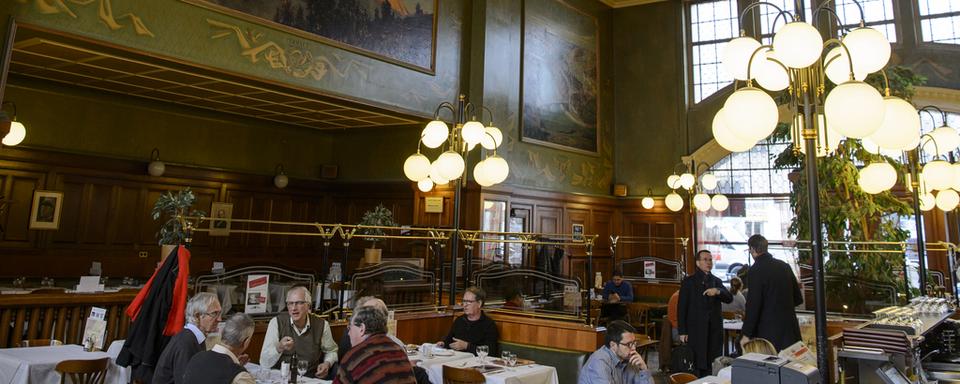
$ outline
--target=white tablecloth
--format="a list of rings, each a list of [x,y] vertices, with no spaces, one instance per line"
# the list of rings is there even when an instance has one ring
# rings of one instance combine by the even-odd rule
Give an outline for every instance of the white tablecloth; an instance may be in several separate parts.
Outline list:
[[[56,384],[60,382],[60,374],[55,371],[55,366],[60,362],[66,360],[93,360],[107,357],[111,358],[105,382],[109,384],[122,384],[128,382],[129,373],[127,369],[117,366],[114,361],[116,356],[105,352],[85,352],[80,345],[64,345],[60,346],[0,349],[0,384],[42,384],[47,383]]]
[[[730,380],[725,379],[715,376],[707,376],[689,383],[691,384],[730,384]]]
[[[248,372],[252,374],[257,381],[258,384],[268,384],[281,383],[281,378],[282,378],[280,370],[265,369],[257,364],[251,363],[247,363],[244,367]],[[330,384],[332,381],[304,377],[298,381],[299,383],[310,384]]]
[[[506,369],[500,372],[491,374],[485,374],[487,383],[498,384],[558,384],[557,370],[553,367],[535,364]],[[480,364],[477,357],[469,353],[454,351],[454,356],[436,356],[431,359],[422,359],[418,354],[410,355],[411,360],[426,370],[432,383],[443,383],[443,366],[448,365],[459,368],[476,366]],[[493,358],[488,356],[486,364],[490,365]]]

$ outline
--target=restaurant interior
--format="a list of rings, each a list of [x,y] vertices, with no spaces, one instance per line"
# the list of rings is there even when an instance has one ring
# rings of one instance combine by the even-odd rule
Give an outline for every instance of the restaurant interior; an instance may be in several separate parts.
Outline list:
[[[125,310],[178,244],[189,250],[189,293],[216,292],[224,315],[247,312],[257,321],[249,351],[260,351],[269,320],[284,310],[285,294],[296,285],[310,289],[312,312],[330,322],[334,340],[342,339],[355,297],[377,296],[391,309],[391,333],[413,347],[441,340],[462,312],[463,291],[474,285],[485,290],[484,312],[497,323],[501,349],[534,363],[530,378],[516,368],[486,376],[486,382],[575,383],[590,354],[605,345],[605,326],[611,319],[599,292],[616,273],[632,285],[634,300],[622,306],[656,383],[672,383],[669,299],[695,271],[697,250],[712,252],[712,273],[727,285],[754,263],[746,240],[756,233],[768,238],[772,256],[789,264],[800,283],[804,303],[796,308],[809,366],[818,368],[818,383],[960,382],[957,249],[960,236],[960,2],[953,0],[305,0],[7,0],[0,7],[0,238],[0,383],[58,383],[55,359],[30,366],[30,344],[56,343],[115,357],[132,324]],[[90,348],[84,335],[92,308],[103,308],[103,338]],[[737,328],[724,326],[724,354],[737,357]],[[855,44],[864,29],[880,40],[879,50]],[[128,383],[124,370],[113,364],[105,382]],[[859,67],[860,55],[883,56],[875,67]],[[819,40],[809,62],[802,62],[806,40]],[[264,275],[270,283],[255,295],[249,283]],[[807,34],[786,36],[799,23]]]

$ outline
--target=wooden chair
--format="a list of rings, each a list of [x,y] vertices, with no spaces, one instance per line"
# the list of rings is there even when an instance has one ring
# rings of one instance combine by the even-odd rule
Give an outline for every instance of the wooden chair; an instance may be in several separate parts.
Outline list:
[[[675,373],[670,375],[669,378],[671,384],[685,384],[697,380],[696,376],[692,374],[683,372],[685,373]]]
[[[649,315],[649,307],[645,305],[637,303],[631,303],[631,311],[629,311],[634,313],[630,315],[637,319],[633,324],[639,333],[651,336],[655,334],[657,323],[650,320]]]
[[[471,368],[458,368],[445,365],[443,367],[443,384],[482,384],[486,382],[484,375],[475,369]]]
[[[653,340],[647,335],[635,333],[636,343],[637,343],[636,348],[637,351],[646,362],[647,360],[647,354],[649,350],[655,348],[655,346],[659,344],[659,340]]]
[[[55,370],[61,374],[61,384],[67,383],[67,377],[69,377],[71,382],[75,384],[104,384],[110,358],[106,357],[105,358],[94,360],[66,360],[61,362],[56,365]]]
[[[28,340],[22,340],[20,346],[23,347],[31,347],[52,346],[59,346],[64,344],[60,340],[47,339],[30,339]]]

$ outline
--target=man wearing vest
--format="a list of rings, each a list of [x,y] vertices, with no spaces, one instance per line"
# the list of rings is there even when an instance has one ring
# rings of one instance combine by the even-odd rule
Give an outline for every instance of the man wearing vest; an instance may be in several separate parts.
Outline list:
[[[187,384],[255,384],[256,382],[252,375],[244,369],[238,357],[243,355],[251,340],[254,330],[254,321],[249,315],[242,313],[236,313],[225,322],[220,342],[211,350],[198,353],[192,357],[187,365],[182,381]]]
[[[300,361],[307,360],[309,364],[306,376],[320,378],[325,378],[329,376],[331,367],[338,361],[338,347],[332,338],[329,323],[318,317],[310,314],[312,299],[308,290],[304,287],[300,286],[289,289],[286,296],[286,302],[287,312],[279,314],[269,322],[260,355],[259,361],[261,366],[279,369],[282,361],[288,361],[295,353]]]

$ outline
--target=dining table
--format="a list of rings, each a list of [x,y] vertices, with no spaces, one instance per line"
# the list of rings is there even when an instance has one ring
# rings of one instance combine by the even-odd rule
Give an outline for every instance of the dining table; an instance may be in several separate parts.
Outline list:
[[[557,372],[555,367],[532,363],[508,367],[502,364],[498,358],[487,357],[484,364],[480,362],[479,358],[470,353],[445,349],[436,349],[431,357],[425,357],[418,351],[408,353],[411,362],[425,369],[431,382],[436,383],[443,383],[443,366],[446,365],[458,368],[476,368],[482,365],[493,370],[484,373],[486,383],[495,384],[555,384],[559,382]]]
[[[286,382],[282,380],[282,375],[280,370],[267,368],[254,363],[248,363],[243,366],[255,379],[258,384],[285,384]],[[297,381],[298,383],[307,384],[329,384],[333,381],[306,377],[300,377]]]
[[[121,384],[129,382],[129,369],[115,365],[115,361],[123,342],[119,340],[120,344],[113,343],[107,351],[84,351],[81,345],[66,345],[35,347],[12,348],[0,349],[0,384],[53,384],[60,383],[61,375],[54,369],[59,362],[67,360],[94,360],[106,357],[110,358],[107,374],[104,383],[109,384]]]

